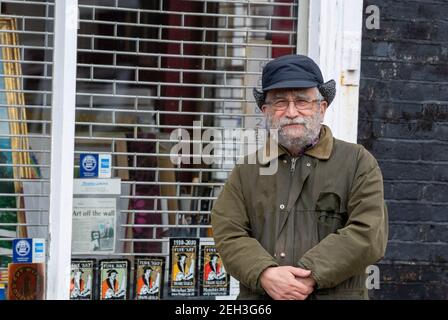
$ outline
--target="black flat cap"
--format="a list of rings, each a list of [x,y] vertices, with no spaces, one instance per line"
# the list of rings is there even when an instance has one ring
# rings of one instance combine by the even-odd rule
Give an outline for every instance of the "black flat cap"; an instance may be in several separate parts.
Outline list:
[[[265,92],[272,89],[285,88],[304,88],[317,87],[318,85],[323,83],[323,77],[319,68],[315,62],[307,56],[301,55],[285,55],[271,61],[264,67],[262,77],[262,90]]]
[[[320,92],[329,105],[334,98],[336,94],[335,81],[331,80],[325,83],[319,66],[308,56],[292,54],[279,57],[271,61],[264,67],[262,75],[262,87],[261,91],[254,88],[253,93],[258,106],[260,107],[264,104],[266,92],[273,89],[300,88],[308,88],[317,87]]]

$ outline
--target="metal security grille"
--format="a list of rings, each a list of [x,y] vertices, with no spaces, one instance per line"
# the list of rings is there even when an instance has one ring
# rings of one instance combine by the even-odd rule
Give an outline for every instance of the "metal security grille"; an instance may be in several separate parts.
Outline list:
[[[11,260],[11,252],[12,239],[18,237],[48,238],[48,226],[50,163],[52,65],[54,5],[52,1],[18,1],[1,1],[0,30],[0,186],[0,271],[4,271]],[[0,282],[7,279],[0,277]]]
[[[263,119],[256,108],[252,95],[252,87],[257,86],[263,65],[273,57],[296,52],[297,22],[297,0],[267,1],[184,1],[177,0],[143,1],[95,1],[79,0],[79,13],[76,118],[75,169],[79,169],[79,153],[104,152],[113,154],[113,176],[122,178],[117,246],[115,256],[168,255],[168,237],[190,236],[206,238],[211,236],[210,209],[234,164],[240,143],[238,135],[243,128],[264,128]],[[221,135],[222,154],[230,154],[228,162],[212,163],[205,161],[203,135],[206,129],[235,130],[234,136]],[[190,137],[183,141],[190,147],[182,163],[173,162],[170,153],[178,138],[179,128]]]

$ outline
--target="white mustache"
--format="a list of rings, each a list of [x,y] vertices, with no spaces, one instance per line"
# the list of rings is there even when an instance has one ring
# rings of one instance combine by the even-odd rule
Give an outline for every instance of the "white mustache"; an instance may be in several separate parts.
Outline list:
[[[280,128],[281,127],[282,128],[289,125],[295,125],[293,124],[304,125],[306,128],[307,126],[307,121],[303,120],[284,121],[281,120],[278,124]]]

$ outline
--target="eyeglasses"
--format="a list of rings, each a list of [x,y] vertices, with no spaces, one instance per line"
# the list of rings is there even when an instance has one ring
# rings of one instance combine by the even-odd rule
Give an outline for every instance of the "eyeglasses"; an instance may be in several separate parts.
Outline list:
[[[316,102],[320,102],[322,100],[316,99],[312,100],[298,99],[291,100],[283,99],[278,99],[271,102],[265,102],[270,105],[274,108],[275,111],[284,111],[288,108],[290,103],[293,102],[296,110],[309,110],[313,108],[313,104]]]

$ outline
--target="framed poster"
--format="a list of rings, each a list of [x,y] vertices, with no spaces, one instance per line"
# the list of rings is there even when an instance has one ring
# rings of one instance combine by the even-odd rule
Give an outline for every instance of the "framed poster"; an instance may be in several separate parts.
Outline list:
[[[27,130],[24,94],[21,90],[21,75],[20,54],[18,46],[18,38],[16,32],[10,32],[16,30],[16,20],[11,18],[0,18],[0,126],[0,163],[8,165],[0,167],[0,177],[12,180],[1,182],[0,187],[0,193],[22,194],[22,183],[19,179],[31,179],[39,176],[38,170],[29,166],[32,162],[29,151],[28,130]],[[0,211],[0,223],[17,223],[26,224],[24,210],[11,211]],[[0,238],[6,238],[27,237],[27,231],[25,226],[0,226]],[[9,209],[19,209],[24,208],[24,201],[23,196],[4,196],[0,197],[0,208]],[[0,240],[0,267],[6,267],[10,260],[4,255],[11,254],[11,241]]]
[[[70,300],[93,300],[95,295],[93,291],[95,287],[95,270],[94,268],[95,264],[95,260],[91,259],[73,259],[71,262],[70,287]]]
[[[200,288],[200,295],[205,296],[225,296],[229,295],[230,287],[230,279],[229,275],[226,271],[223,264],[219,253],[214,245],[202,245],[201,249]]]
[[[129,300],[128,292],[129,270],[130,267],[129,260],[125,259],[108,259],[106,260],[100,260],[99,265],[99,272],[100,276],[99,287],[99,300]]]
[[[197,269],[199,238],[170,238],[170,270],[169,295],[173,297],[178,297],[197,296]]]
[[[134,288],[135,286],[134,295],[136,300],[158,300],[162,299],[163,295],[163,291],[165,270],[165,257],[147,257],[145,258],[137,258],[135,264],[135,277]]]

